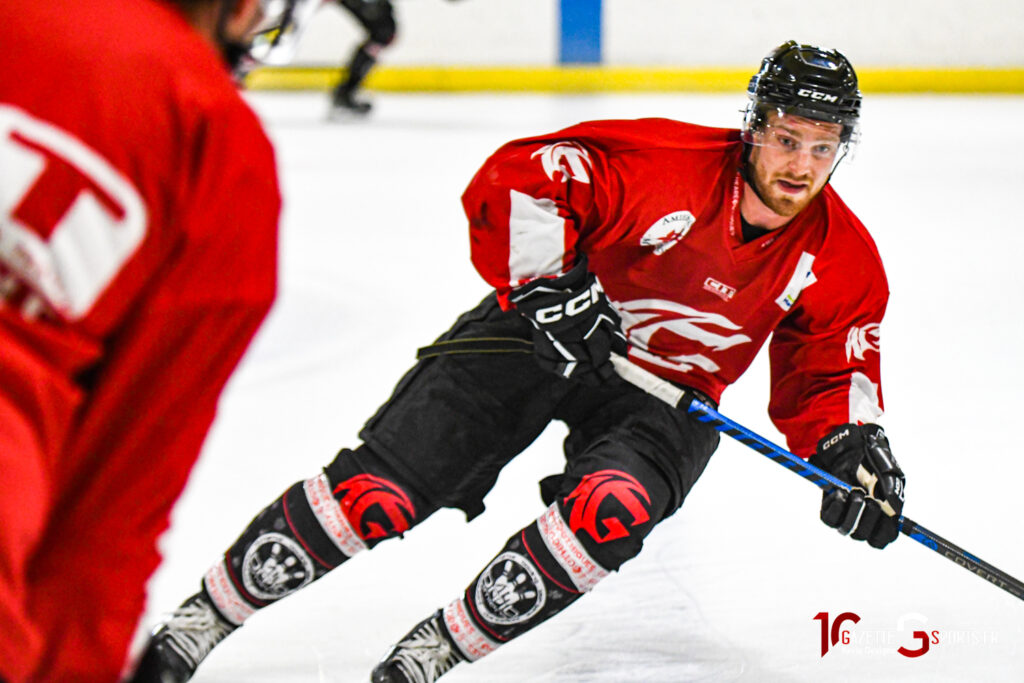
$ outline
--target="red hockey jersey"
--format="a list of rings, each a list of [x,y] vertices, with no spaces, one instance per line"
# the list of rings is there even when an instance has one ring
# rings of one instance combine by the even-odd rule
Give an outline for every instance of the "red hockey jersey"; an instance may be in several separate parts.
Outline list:
[[[739,203],[745,186],[738,173],[743,149],[738,130],[717,129],[660,119],[584,123],[550,135],[514,141],[500,148],[473,178],[462,199],[469,220],[473,263],[507,308],[509,291],[533,279],[562,275],[582,252],[620,315],[631,346],[630,359],[669,380],[698,389],[718,401],[725,387],[737,380],[771,334],[771,417],[795,453],[808,458],[820,438],[841,423],[875,421],[882,413],[879,362],[879,328],[889,295],[881,259],[867,231],[829,185],[785,227],[748,243],[742,242]]]
[[[272,148],[255,115],[239,96],[220,57],[168,3],[144,0],[112,4],[58,0],[42,2],[0,2],[0,18],[9,36],[0,58],[0,252],[0,374],[5,377],[0,396],[34,420],[70,492],[76,467],[83,476],[98,477],[100,464],[180,460],[191,465],[213,417],[218,394],[271,305],[276,287],[277,224],[280,200]]]

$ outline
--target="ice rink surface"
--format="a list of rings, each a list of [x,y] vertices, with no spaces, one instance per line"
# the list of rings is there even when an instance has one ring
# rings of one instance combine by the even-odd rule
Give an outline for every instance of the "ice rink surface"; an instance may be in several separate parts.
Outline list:
[[[381,94],[370,120],[346,124],[327,124],[325,94],[252,93],[250,98],[277,145],[285,201],[278,302],[223,397],[218,417],[164,542],[165,562],[152,581],[148,625],[196,589],[201,575],[257,512],[295,481],[314,475],[342,446],[355,446],[357,431],[412,363],[416,348],[431,341],[488,291],[470,264],[460,193],[484,159],[505,141],[591,119],[663,116],[712,125],[739,126],[743,95],[445,96]],[[881,552],[841,537],[818,522],[819,490],[737,442],[726,439],[680,512],[654,529],[642,554],[563,614],[472,666],[459,665],[444,682],[663,683],[1024,681],[1024,603],[905,537]],[[864,105],[862,142],[852,163],[844,162],[832,182],[876,238],[893,291],[883,330],[884,425],[908,480],[906,515],[1017,578],[1024,578],[1021,501],[1024,401],[1024,220],[1019,206],[1024,180],[1024,97],[905,97],[868,95]],[[562,427],[554,425],[502,474],[483,515],[469,524],[455,511],[441,511],[399,541],[387,541],[299,593],[258,613],[211,654],[195,682],[345,683],[366,680],[377,659],[416,622],[457,595],[512,534],[542,512],[536,481],[561,469]],[[723,399],[721,412],[778,441],[766,414],[768,369],[763,354]],[[856,613],[847,638],[821,656],[821,614]],[[899,655],[896,648],[918,649],[914,630],[929,633],[930,651],[916,659]]]

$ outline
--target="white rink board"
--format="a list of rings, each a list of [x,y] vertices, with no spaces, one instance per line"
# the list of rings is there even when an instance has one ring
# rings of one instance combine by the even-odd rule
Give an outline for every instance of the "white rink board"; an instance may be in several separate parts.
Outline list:
[[[323,94],[250,94],[277,144],[285,197],[279,301],[224,396],[218,418],[164,544],[168,558],[152,582],[149,624],[197,588],[200,576],[257,512],[293,482],[316,473],[340,447],[356,445],[355,432],[386,397],[420,346],[432,340],[488,290],[471,267],[459,195],[485,157],[507,140],[589,119],[659,115],[716,125],[738,125],[743,96],[488,96],[380,95],[371,120],[351,125],[327,125]],[[747,682],[752,683],[1021,681],[1024,677],[1022,603],[905,537],[881,553],[843,538],[817,521],[819,493],[811,484],[726,438],[682,510],[655,530],[643,554],[562,615],[478,663],[460,667],[442,680],[463,683]],[[1018,484],[1024,472],[1016,430],[1023,406],[1024,364],[1021,359],[1024,233],[1015,201],[1024,182],[1019,158],[1024,98],[869,98],[865,104],[863,143],[854,162],[838,170],[834,185],[873,233],[888,270],[892,297],[882,336],[887,431],[908,479],[906,515],[1020,579],[1024,576]],[[364,683],[377,659],[418,620],[457,595],[514,532],[542,512],[536,481],[560,469],[561,428],[555,425],[503,473],[482,517],[467,525],[459,513],[443,510],[400,541],[388,541],[292,597],[261,612],[213,653],[194,680],[198,683]],[[767,371],[763,358],[725,395],[721,411],[767,436],[779,439],[766,417]],[[817,613],[857,612],[854,641],[821,656]],[[917,660],[896,655],[897,646],[915,647],[912,630],[939,630],[939,643]]]
[[[790,39],[841,49],[858,67],[1024,67],[1024,44],[1019,35],[1024,22],[1024,3],[1011,0],[864,0],[839,3],[792,0],[732,0],[712,4],[702,0],[603,0],[602,28],[604,64],[682,67],[740,67],[756,65],[772,47]],[[383,65],[552,66],[558,63],[558,39],[561,31],[558,0],[392,0],[398,29],[396,41],[380,55]],[[365,32],[348,12],[329,1],[319,10],[300,44],[297,63],[311,65],[339,65],[347,61],[352,48],[364,39]]]
[[[856,2],[807,2],[803,0],[734,0],[712,3],[701,0],[604,0],[605,61],[612,64],[674,64],[709,66],[757,64],[772,47],[789,39],[839,49],[858,67],[985,66],[1019,66],[1024,64],[1024,43],[1018,37],[1024,21],[1024,3],[990,0],[967,3],[957,0],[860,0]]]

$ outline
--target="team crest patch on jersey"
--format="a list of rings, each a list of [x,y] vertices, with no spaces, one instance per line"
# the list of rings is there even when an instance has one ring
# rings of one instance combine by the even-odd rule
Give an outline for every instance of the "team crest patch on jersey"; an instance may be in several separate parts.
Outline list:
[[[703,285],[704,289],[720,297],[725,301],[730,301],[735,295],[737,291],[736,289],[708,276]]]
[[[531,159],[539,156],[545,173],[551,180],[555,180],[555,173],[561,173],[561,182],[565,183],[570,179],[584,183],[590,184],[589,171],[591,164],[589,154],[585,149],[573,142],[558,142],[540,148],[531,155]]]
[[[695,222],[695,218],[690,211],[683,210],[671,213],[663,217],[653,224],[645,233],[640,242],[641,246],[647,246],[654,247],[653,251],[654,255],[661,255],[684,238]]]
[[[510,625],[524,622],[536,614],[546,603],[546,590],[539,572],[530,560],[524,556],[507,550],[494,559],[483,572],[477,583],[475,594],[475,602],[480,614],[485,620],[495,624]]]
[[[863,361],[866,353],[870,351],[880,354],[880,323],[870,323],[862,327],[852,327],[849,331],[846,343],[846,353],[848,362],[854,359]]]

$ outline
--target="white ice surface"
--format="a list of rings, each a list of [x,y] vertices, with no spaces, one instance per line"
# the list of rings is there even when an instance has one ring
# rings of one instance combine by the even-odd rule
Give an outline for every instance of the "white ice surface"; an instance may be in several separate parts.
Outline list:
[[[147,625],[196,590],[200,576],[257,512],[292,483],[316,473],[340,447],[357,445],[355,434],[412,362],[416,347],[429,342],[488,291],[470,264],[460,192],[484,159],[504,141],[589,119],[664,116],[714,125],[738,125],[743,96],[450,96],[380,95],[368,122],[326,124],[323,94],[251,94],[277,146],[285,198],[279,301],[227,390],[206,447],[162,544],[167,559],[152,581]],[[883,553],[841,537],[817,521],[819,491],[795,475],[727,438],[681,511],[653,531],[642,554],[563,614],[476,664],[458,667],[444,681],[580,683],[615,682],[1024,681],[1024,603],[904,536]],[[892,297],[883,331],[884,423],[908,479],[906,515],[1009,573],[1024,578],[1020,504],[1023,365],[1024,229],[1021,212],[1024,99],[1017,97],[870,97],[865,104],[862,144],[853,163],[844,163],[832,181],[874,235],[888,270]],[[418,620],[456,596],[512,533],[541,513],[536,480],[561,469],[561,427],[553,426],[502,474],[482,516],[469,524],[455,511],[441,511],[407,536],[360,555],[311,587],[259,613],[213,653],[194,680],[198,682],[335,683],[365,681],[377,658]],[[763,354],[743,379],[726,392],[721,411],[777,441],[781,438],[766,418],[767,370]],[[821,657],[818,612],[860,615],[851,640]],[[896,654],[897,646],[916,647],[912,630],[938,631],[939,643],[915,660]]]

